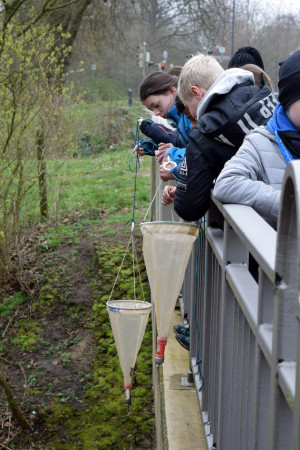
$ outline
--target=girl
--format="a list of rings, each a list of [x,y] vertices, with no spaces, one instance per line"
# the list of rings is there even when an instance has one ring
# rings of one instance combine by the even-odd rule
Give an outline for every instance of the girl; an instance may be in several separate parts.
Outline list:
[[[156,123],[150,119],[144,120],[140,117],[139,122],[141,130],[145,135],[151,138],[157,161],[160,163],[168,156],[179,165],[182,161],[185,153],[185,148],[191,128],[191,121],[181,111],[179,114],[175,104],[176,100],[177,84],[178,77],[167,73],[159,72],[154,72],[147,77],[143,82],[140,88],[140,99],[143,104],[156,115],[166,119],[168,124],[176,129],[174,130],[161,124]],[[143,147],[139,147],[139,154],[145,154]]]

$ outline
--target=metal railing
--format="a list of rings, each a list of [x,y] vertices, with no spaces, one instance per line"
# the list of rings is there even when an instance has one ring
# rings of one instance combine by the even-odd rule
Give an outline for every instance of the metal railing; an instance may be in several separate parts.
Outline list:
[[[288,164],[284,179],[277,233],[250,207],[239,205],[222,205],[212,198],[212,205],[200,230],[200,237],[193,250],[183,283],[182,311],[189,321],[191,333],[190,356],[204,424],[208,449],[235,450],[257,449],[262,450],[300,450],[300,367],[297,363],[300,359],[300,315],[299,292],[300,270],[300,160]],[[159,194],[152,210],[152,220],[172,220],[170,208],[161,207]],[[153,168],[153,193],[157,187],[158,177]]]

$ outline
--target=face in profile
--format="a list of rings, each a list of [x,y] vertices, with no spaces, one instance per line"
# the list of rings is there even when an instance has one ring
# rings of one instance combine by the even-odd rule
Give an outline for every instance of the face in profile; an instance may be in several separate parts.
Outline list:
[[[153,94],[149,96],[144,100],[142,101],[143,105],[153,112],[156,116],[160,116],[165,118],[168,112],[168,111],[172,109],[175,103],[176,90],[172,87],[167,93],[161,94]]]

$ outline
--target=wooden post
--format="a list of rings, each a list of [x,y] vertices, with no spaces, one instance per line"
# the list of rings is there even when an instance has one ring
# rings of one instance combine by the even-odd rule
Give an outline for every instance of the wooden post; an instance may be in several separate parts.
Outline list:
[[[46,170],[46,162],[44,158],[44,135],[42,131],[37,131],[37,148],[38,170],[39,187],[40,207],[41,220],[48,218],[48,210],[47,193]]]

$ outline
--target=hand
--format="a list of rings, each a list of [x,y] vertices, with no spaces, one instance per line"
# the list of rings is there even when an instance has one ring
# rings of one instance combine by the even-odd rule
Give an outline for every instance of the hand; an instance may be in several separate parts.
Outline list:
[[[174,201],[174,196],[176,188],[177,187],[171,186],[166,186],[163,191],[162,201],[162,205],[167,206],[173,203]]]
[[[137,148],[138,150],[138,155],[140,156],[144,156],[145,154],[144,149],[145,148],[141,147],[138,148],[138,145],[136,145],[133,150],[133,152],[137,151]]]
[[[159,164],[161,164],[163,160],[167,157],[167,154],[170,148],[171,148],[174,146],[170,143],[161,143],[159,144],[158,145],[158,150],[155,151],[155,153],[156,159]]]
[[[140,127],[143,120],[143,118],[139,117],[137,120],[139,124]]]
[[[162,164],[160,166],[160,176],[163,181],[167,181],[175,179],[174,178],[171,171],[164,168]]]

